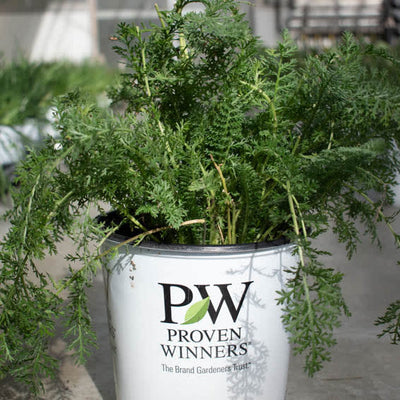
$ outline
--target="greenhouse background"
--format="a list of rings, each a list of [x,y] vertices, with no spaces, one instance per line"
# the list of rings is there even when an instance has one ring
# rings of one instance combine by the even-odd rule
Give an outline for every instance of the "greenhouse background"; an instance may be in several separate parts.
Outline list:
[[[46,61],[67,58],[74,61],[78,61],[89,58],[103,59],[110,63],[117,61],[112,52],[109,38],[114,32],[119,21],[157,22],[152,0],[0,0],[0,50],[7,60],[21,54],[32,60]],[[255,32],[267,46],[274,45],[279,38],[282,29],[287,28],[295,39],[302,41],[322,41],[331,40],[345,30],[371,37],[383,37],[390,27],[394,28],[396,24],[395,18],[385,15],[384,0],[255,0],[251,6],[243,5]],[[158,3],[161,9],[170,6],[171,0],[162,0]]]

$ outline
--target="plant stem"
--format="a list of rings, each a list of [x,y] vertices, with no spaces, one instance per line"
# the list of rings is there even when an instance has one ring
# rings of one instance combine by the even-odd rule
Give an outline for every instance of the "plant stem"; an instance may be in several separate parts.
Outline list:
[[[329,141],[327,149],[329,150],[331,149],[334,137],[334,129],[333,131],[334,122],[331,122],[330,126],[331,130]]]
[[[26,213],[24,225],[24,231],[22,237],[22,243],[25,243],[29,224],[29,220],[31,212],[33,199],[35,195],[36,189],[40,181],[42,175],[39,173],[32,188],[29,198]]]
[[[159,8],[158,4],[156,3],[154,6],[155,8],[159,19],[162,27],[165,28],[166,26],[164,19]]]
[[[239,81],[246,86],[250,87],[250,88],[258,93],[267,101],[270,108],[274,123],[274,131],[276,132],[278,127],[277,114],[275,106],[271,98],[262,90],[255,85],[245,81],[241,80]]]
[[[135,225],[144,231],[148,231],[148,229],[142,224],[136,218],[130,214],[127,216],[134,224]],[[153,235],[152,234],[152,239],[157,242],[159,242],[159,239]]]
[[[299,257],[300,259],[300,266],[301,268],[297,270],[297,276],[301,270],[303,270],[302,279],[302,285],[304,290],[305,300],[307,307],[307,312],[306,316],[310,319],[308,325],[310,325],[313,339],[312,342],[313,344],[317,342],[314,329],[315,323],[314,315],[313,310],[309,287],[307,280],[307,275],[305,271],[305,264],[304,251],[303,246],[299,243],[297,243]],[[306,240],[307,238],[307,234],[305,228],[304,220],[301,214],[297,200],[291,192],[291,188],[289,180],[287,181],[286,185],[290,210],[292,217],[293,224],[296,236],[300,237],[302,234]],[[298,210],[303,232],[300,231],[296,210],[296,206]]]
[[[137,235],[130,238],[114,246],[100,254],[97,258],[102,258],[107,255],[111,252],[116,250],[123,246],[131,243],[135,241],[140,241],[147,236],[164,231],[169,229],[173,229],[173,227],[171,226],[164,226],[166,227],[161,227],[150,230]],[[180,224],[180,227],[196,224],[203,224],[206,222],[205,219],[195,219],[193,220],[184,221],[184,222]]]
[[[221,180],[223,187],[223,191],[227,198],[226,202],[227,206],[227,244],[236,244],[236,234],[235,230],[236,222],[232,220],[232,211],[233,213],[233,219],[235,219],[235,207],[234,202],[229,192],[226,184],[226,180],[224,176],[221,168],[215,161],[211,153],[210,157],[214,165],[217,170]]]
[[[141,50],[142,65],[143,69],[144,78],[146,93],[148,97],[151,97],[151,92],[149,84],[149,82],[147,74],[147,67],[145,53],[145,49],[144,44]],[[139,26],[138,28],[137,26],[138,33],[139,35],[140,30]]]

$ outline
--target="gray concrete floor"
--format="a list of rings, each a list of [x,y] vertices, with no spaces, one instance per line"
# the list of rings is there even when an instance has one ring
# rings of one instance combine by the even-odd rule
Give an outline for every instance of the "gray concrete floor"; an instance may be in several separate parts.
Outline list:
[[[328,233],[319,240],[320,244],[331,251],[334,255],[328,262],[345,273],[343,291],[353,315],[350,319],[346,319],[336,333],[338,344],[333,350],[331,362],[327,363],[324,369],[313,378],[309,378],[303,373],[301,356],[291,357],[286,400],[400,400],[400,347],[391,345],[387,339],[378,339],[376,335],[380,332],[373,323],[377,316],[383,313],[386,305],[400,297],[400,267],[395,263],[400,257],[400,251],[395,249],[392,239],[385,228],[381,228],[383,246],[380,251],[366,240],[362,242],[356,255],[350,262],[346,258],[344,248],[338,244],[332,234]],[[65,344],[61,338],[54,339],[53,351],[61,360],[60,378],[54,382],[46,382],[47,392],[41,399],[46,400],[62,399],[69,400],[115,400],[112,364],[105,310],[105,306],[101,273],[96,278],[94,287],[89,292],[91,310],[94,326],[98,336],[98,348],[85,366],[76,366],[70,356],[65,350]],[[0,400],[21,400],[30,398],[25,390],[6,378],[0,382]],[[70,243],[63,243],[60,255],[48,260],[44,268],[60,265],[59,270],[60,277],[64,273],[62,255],[70,247]],[[4,223],[0,223],[0,236],[6,232],[8,226]],[[400,232],[400,217],[394,227]],[[0,207],[0,213],[7,208],[3,203]]]

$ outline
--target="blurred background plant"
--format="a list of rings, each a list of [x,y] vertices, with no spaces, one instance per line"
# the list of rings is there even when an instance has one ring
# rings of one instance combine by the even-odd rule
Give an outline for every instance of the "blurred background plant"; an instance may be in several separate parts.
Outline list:
[[[12,180],[15,164],[24,157],[27,147],[39,146],[45,136],[54,134],[51,124],[52,118],[52,106],[54,98],[65,93],[78,89],[86,93],[100,105],[106,102],[105,92],[116,76],[115,70],[100,63],[88,62],[77,64],[66,61],[42,62],[33,62],[22,57],[9,63],[0,58],[0,197],[6,193]]]

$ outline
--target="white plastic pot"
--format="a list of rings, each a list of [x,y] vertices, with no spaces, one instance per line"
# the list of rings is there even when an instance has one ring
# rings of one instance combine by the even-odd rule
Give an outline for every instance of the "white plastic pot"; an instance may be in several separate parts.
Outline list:
[[[123,247],[104,269],[110,331],[113,353],[117,400],[262,400],[283,400],[285,396],[289,355],[288,337],[281,322],[282,311],[276,303],[277,291],[284,288],[287,268],[296,264],[296,257],[292,255],[293,245],[273,243],[269,245],[209,246],[172,246],[148,244]],[[115,246],[116,241],[110,240],[106,246]]]

